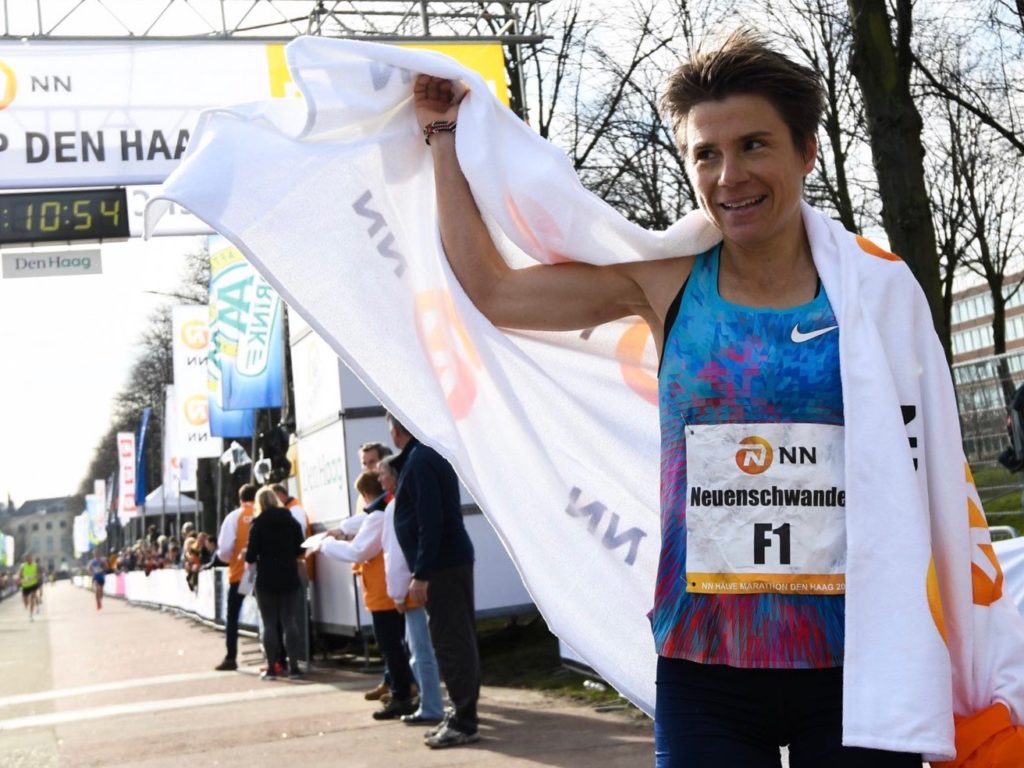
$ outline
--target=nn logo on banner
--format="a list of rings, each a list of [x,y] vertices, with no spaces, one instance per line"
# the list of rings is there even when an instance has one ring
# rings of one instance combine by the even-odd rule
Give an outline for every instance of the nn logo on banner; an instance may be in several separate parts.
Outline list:
[[[211,236],[209,246],[211,265],[209,326],[211,335],[210,365],[211,392],[219,392],[219,398],[214,401],[225,411],[277,407],[283,405],[283,307],[278,294],[229,242],[219,236]]]
[[[208,308],[201,305],[182,305],[172,308],[172,319],[174,394],[174,411],[165,428],[171,433],[165,445],[165,454],[180,458],[208,458],[220,456],[223,451],[222,441],[210,433],[210,410],[208,402],[207,371],[209,349]]]

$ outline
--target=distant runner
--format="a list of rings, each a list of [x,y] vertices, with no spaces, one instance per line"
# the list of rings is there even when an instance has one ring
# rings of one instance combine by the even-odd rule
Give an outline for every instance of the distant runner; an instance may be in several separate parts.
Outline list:
[[[102,609],[102,602],[104,591],[106,565],[97,552],[94,551],[94,556],[88,565],[88,568],[92,578],[96,602],[96,610]]]
[[[22,592],[24,604],[29,612],[30,621],[34,621],[34,616],[38,607],[38,593],[40,586],[39,566],[30,552],[20,567],[19,572],[19,581]]]

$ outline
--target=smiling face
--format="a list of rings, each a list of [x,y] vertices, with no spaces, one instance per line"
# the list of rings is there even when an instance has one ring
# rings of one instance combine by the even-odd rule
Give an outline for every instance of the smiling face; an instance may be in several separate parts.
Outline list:
[[[750,253],[782,247],[793,238],[802,236],[800,205],[804,177],[813,169],[817,142],[812,138],[803,154],[796,149],[790,130],[774,106],[761,95],[736,94],[720,100],[697,103],[689,112],[683,126],[687,165],[702,207],[721,231],[726,243]]]

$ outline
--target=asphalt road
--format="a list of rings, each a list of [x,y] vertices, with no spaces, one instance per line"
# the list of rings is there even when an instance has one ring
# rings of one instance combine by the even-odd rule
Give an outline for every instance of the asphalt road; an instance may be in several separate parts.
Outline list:
[[[30,623],[18,595],[0,602],[0,764],[5,768],[97,766],[279,766],[283,765],[388,768],[446,766],[523,766],[631,768],[653,764],[653,732],[649,722],[559,701],[536,692],[485,687],[481,700],[481,740],[477,745],[432,751],[422,744],[423,728],[371,720],[373,705],[361,696],[379,678],[344,669],[316,669],[302,681],[263,682],[258,678],[259,652],[254,641],[242,640],[240,672],[211,671],[223,655],[223,634],[176,616],[108,598],[97,612],[91,593],[64,582],[46,589],[41,616]]]

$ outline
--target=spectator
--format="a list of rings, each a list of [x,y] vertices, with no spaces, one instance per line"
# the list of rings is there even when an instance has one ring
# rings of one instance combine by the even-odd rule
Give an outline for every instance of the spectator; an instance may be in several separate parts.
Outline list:
[[[197,591],[198,585],[198,574],[203,564],[200,557],[199,548],[196,537],[191,537],[185,540],[182,561],[182,566],[185,572],[186,581],[191,591]]]
[[[262,488],[256,496],[256,508],[245,552],[245,562],[256,567],[255,592],[264,627],[263,641],[268,667],[260,676],[266,681],[276,678],[274,662],[286,654],[289,660],[288,678],[300,677],[297,655],[301,642],[298,593],[301,589],[296,560],[304,554],[302,543],[305,537],[301,528],[288,510],[282,507],[276,493],[271,488]],[[279,648],[278,623],[283,627],[285,641],[284,648]]]
[[[397,719],[404,715],[413,715],[416,710],[412,697],[413,678],[408,656],[402,643],[405,632],[404,616],[396,609],[395,603],[388,597],[380,532],[384,519],[383,511],[375,509],[368,514],[351,542],[328,538],[321,541],[320,550],[325,555],[339,560],[360,563],[365,605],[372,617],[374,634],[388,670],[391,696],[372,716],[377,720]],[[385,494],[375,473],[364,471],[357,478],[355,488],[368,506]],[[337,537],[344,535],[339,531],[332,531],[331,535]]]
[[[384,520],[381,530],[381,545],[383,550],[388,594],[405,618],[405,638],[410,651],[410,663],[420,691],[418,710],[410,715],[403,715],[401,720],[408,725],[437,724],[443,717],[444,713],[438,666],[432,642],[430,638],[428,619],[425,608],[408,598],[408,593],[411,576],[408,565],[394,531],[394,492],[397,485],[398,473],[394,465],[394,457],[385,457],[378,465],[378,477],[385,492],[391,498],[384,512]]]
[[[221,671],[237,670],[238,619],[244,598],[238,589],[245,567],[245,558],[244,549],[248,541],[250,527],[252,522],[257,488],[251,484],[245,484],[239,490],[239,498],[240,506],[227,515],[223,523],[218,538],[217,558],[229,567],[229,585],[225,623],[226,656],[214,669]]]
[[[400,481],[396,491],[394,519],[395,532],[412,574],[408,593],[415,602],[426,605],[430,632],[441,673],[454,706],[454,712],[428,733],[426,744],[432,748],[447,748],[479,741],[477,707],[480,686],[479,657],[475,629],[475,610],[473,581],[474,551],[462,518],[458,478],[448,462],[435,451],[419,442],[390,412],[387,417],[393,442],[400,450]]]
[[[213,541],[209,534],[205,532],[198,532],[196,538],[201,564],[205,566],[213,561],[215,552],[215,546]]]
[[[369,442],[360,446],[359,451],[360,462],[364,472],[372,472],[376,471],[377,465],[383,458],[392,455],[392,450],[387,446],[379,442]]]

